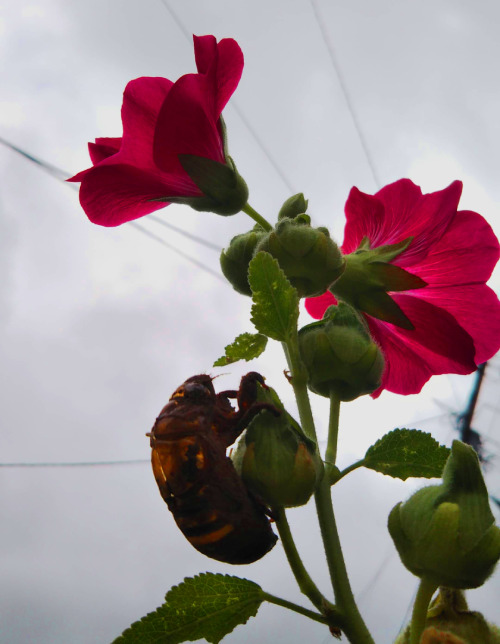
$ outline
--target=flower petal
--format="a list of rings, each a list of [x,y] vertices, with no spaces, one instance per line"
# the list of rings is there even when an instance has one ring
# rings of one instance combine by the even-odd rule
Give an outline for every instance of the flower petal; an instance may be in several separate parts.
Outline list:
[[[413,240],[409,246],[393,263],[404,267],[409,266],[425,258],[431,246],[441,238],[455,215],[460,197],[462,186],[461,182],[455,181],[444,190],[422,196],[421,189],[408,179],[402,179],[385,187],[373,196],[366,195],[353,187],[345,206],[347,220],[343,252],[351,252],[356,249],[364,236],[368,237],[372,248],[397,243],[411,236]]]
[[[95,139],[95,143],[89,143],[88,147],[91,160],[94,165],[115,154],[120,150],[122,139],[121,137],[111,138],[105,138],[104,137]]]
[[[156,165],[163,171],[173,173],[185,173],[178,159],[178,154],[189,154],[208,158],[221,163],[225,162],[223,144],[217,124],[214,107],[215,98],[209,86],[209,81],[204,75],[190,74],[184,76],[176,82],[166,99],[160,111],[157,121],[153,147],[153,155]]]
[[[94,223],[105,226],[116,226],[148,214],[166,206],[167,202],[153,200],[178,195],[185,195],[186,191],[176,184],[176,177],[171,177],[171,185],[158,179],[150,173],[131,166],[118,164],[108,165],[101,164],[89,170],[82,179],[80,190],[80,202],[90,220]]]
[[[395,294],[391,295],[415,326],[415,330],[407,330],[367,317],[368,323],[375,339],[380,345],[386,359],[386,369],[382,381],[382,387],[396,393],[405,394],[418,393],[427,380],[433,375],[448,373],[466,374],[474,371],[476,367],[474,357],[476,352],[472,338],[449,312],[417,296]]]
[[[328,307],[336,304],[337,302],[336,298],[328,290],[325,293],[319,296],[305,299],[305,307],[307,311],[313,318],[320,319],[322,318],[325,312]]]
[[[418,298],[449,312],[461,327],[472,337],[475,348],[474,362],[478,365],[490,359],[500,348],[500,303],[497,296],[491,288],[484,284],[469,284],[443,288],[433,287],[427,287],[418,292]]]
[[[432,248],[424,260],[409,269],[430,285],[441,286],[464,284],[487,281],[500,256],[500,245],[490,226],[482,216],[472,211],[459,211],[442,237]]]

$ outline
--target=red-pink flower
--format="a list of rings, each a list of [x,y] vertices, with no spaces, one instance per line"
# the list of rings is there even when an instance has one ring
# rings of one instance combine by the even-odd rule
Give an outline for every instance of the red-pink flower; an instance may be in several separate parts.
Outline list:
[[[373,288],[370,294],[363,283],[358,285],[361,295],[355,302],[362,311],[374,338],[384,353],[386,365],[380,388],[372,394],[376,398],[384,389],[401,394],[418,393],[432,375],[450,373],[467,374],[494,355],[500,347],[500,303],[494,292],[485,284],[500,256],[499,243],[488,223],[477,212],[457,210],[463,184],[457,181],[442,191],[423,195],[420,188],[406,178],[385,187],[372,196],[353,188],[346,203],[346,223],[343,249],[349,266],[349,253],[356,262],[365,251],[378,248],[366,266],[375,271],[374,284],[379,278],[394,286],[384,289]],[[321,318],[327,307],[337,302],[333,293],[327,292],[320,297],[306,299],[306,309],[314,318]],[[347,291],[341,279],[329,288],[340,297]],[[398,247],[383,252],[382,248],[399,243]]]
[[[187,74],[175,82],[160,77],[143,77],[129,82],[124,93],[122,110],[123,134],[122,138],[99,138],[88,146],[93,167],[76,174],[70,181],[81,182],[80,193],[81,205],[92,222],[106,226],[115,226],[148,214],[173,202],[187,203],[196,208],[209,210],[214,196],[201,189],[191,177],[200,174],[198,165],[188,174],[185,160],[208,162],[210,168],[220,169],[222,164],[223,178],[230,183],[236,178],[234,165],[226,152],[221,113],[238,84],[243,70],[243,55],[237,43],[231,39],[224,39],[217,43],[215,36],[194,37],[195,56],[198,73]]]

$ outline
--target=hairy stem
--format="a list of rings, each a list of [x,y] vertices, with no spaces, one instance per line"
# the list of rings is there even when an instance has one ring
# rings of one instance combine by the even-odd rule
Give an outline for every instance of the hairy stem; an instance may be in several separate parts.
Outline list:
[[[262,216],[256,211],[251,207],[249,203],[248,203],[241,209],[265,230],[270,232],[273,228],[272,225]]]
[[[275,596],[268,593],[264,593],[264,600],[279,606],[286,608],[303,615],[315,621],[325,624],[329,623],[326,617],[320,614],[305,608],[292,602],[283,599]]]
[[[297,582],[302,593],[308,597],[315,607],[322,612],[329,603],[316,586],[305,568],[298,552],[292,536],[284,508],[281,507],[272,509],[276,524],[287,559]]]
[[[426,621],[428,608],[433,595],[438,586],[434,583],[424,578],[420,582],[413,609],[410,630],[410,644],[419,644],[420,642],[421,636],[424,630]]]

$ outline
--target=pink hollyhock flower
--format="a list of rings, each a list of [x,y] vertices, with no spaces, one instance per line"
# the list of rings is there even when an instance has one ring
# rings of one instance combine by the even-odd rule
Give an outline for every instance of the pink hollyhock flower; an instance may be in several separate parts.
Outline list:
[[[499,243],[488,223],[477,212],[457,210],[462,188],[461,182],[456,181],[444,190],[425,195],[409,179],[403,179],[383,188],[373,196],[352,189],[345,207],[346,217],[345,236],[342,250],[346,255],[346,272],[325,294],[305,301],[306,310],[315,318],[321,318],[328,307],[336,303],[336,296],[362,311],[373,337],[383,351],[386,363],[381,385],[372,395],[377,398],[383,389],[400,394],[418,393],[432,375],[449,373],[468,374],[494,355],[500,347],[500,303],[494,292],[485,284],[500,256]]]
[[[122,138],[99,138],[88,146],[93,167],[76,174],[69,181],[81,182],[80,193],[81,205],[92,222],[106,226],[115,226],[148,214],[173,202],[185,203],[199,210],[209,210],[227,215],[238,213],[246,202],[248,192],[245,183],[237,173],[232,160],[227,153],[224,129],[221,113],[238,84],[243,70],[243,55],[237,43],[231,39],[223,39],[218,44],[214,36],[194,37],[195,56],[198,73],[185,75],[175,82],[159,77],[142,77],[129,82],[124,93],[122,110],[123,134]]]

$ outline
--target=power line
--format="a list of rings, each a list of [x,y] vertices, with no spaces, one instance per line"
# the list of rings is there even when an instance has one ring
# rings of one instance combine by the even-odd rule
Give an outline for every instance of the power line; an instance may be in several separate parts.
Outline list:
[[[291,183],[283,172],[263,141],[246,116],[239,106],[236,100],[232,98],[231,102],[231,106],[244,124],[270,163],[285,185],[291,194],[295,192],[295,191]],[[177,26],[190,43],[192,40],[192,35],[178,16],[174,11],[166,0],[159,0],[169,13]]]
[[[66,467],[95,467],[104,466],[127,465],[132,465],[150,463],[150,459],[133,459],[129,460],[106,461],[86,462],[26,462],[4,463],[0,463],[0,467],[5,468],[43,468]]]
[[[347,85],[340,68],[333,45],[326,29],[317,4],[317,0],[310,0],[313,12],[334,69],[349,112],[360,142],[374,181],[378,189],[382,185],[377,173],[375,165],[359,120],[349,93]]]
[[[30,162],[35,164],[51,176],[74,190],[78,190],[78,186],[72,183],[67,183],[67,178],[70,174],[52,164],[29,153],[23,149],[0,137],[0,143],[21,156]],[[172,245],[167,242],[162,238],[156,235],[135,221],[126,222],[132,227],[195,265],[225,283],[225,279],[218,273],[208,266]],[[158,217],[149,215],[149,218],[195,241],[220,252],[220,248],[205,240],[165,222]]]

